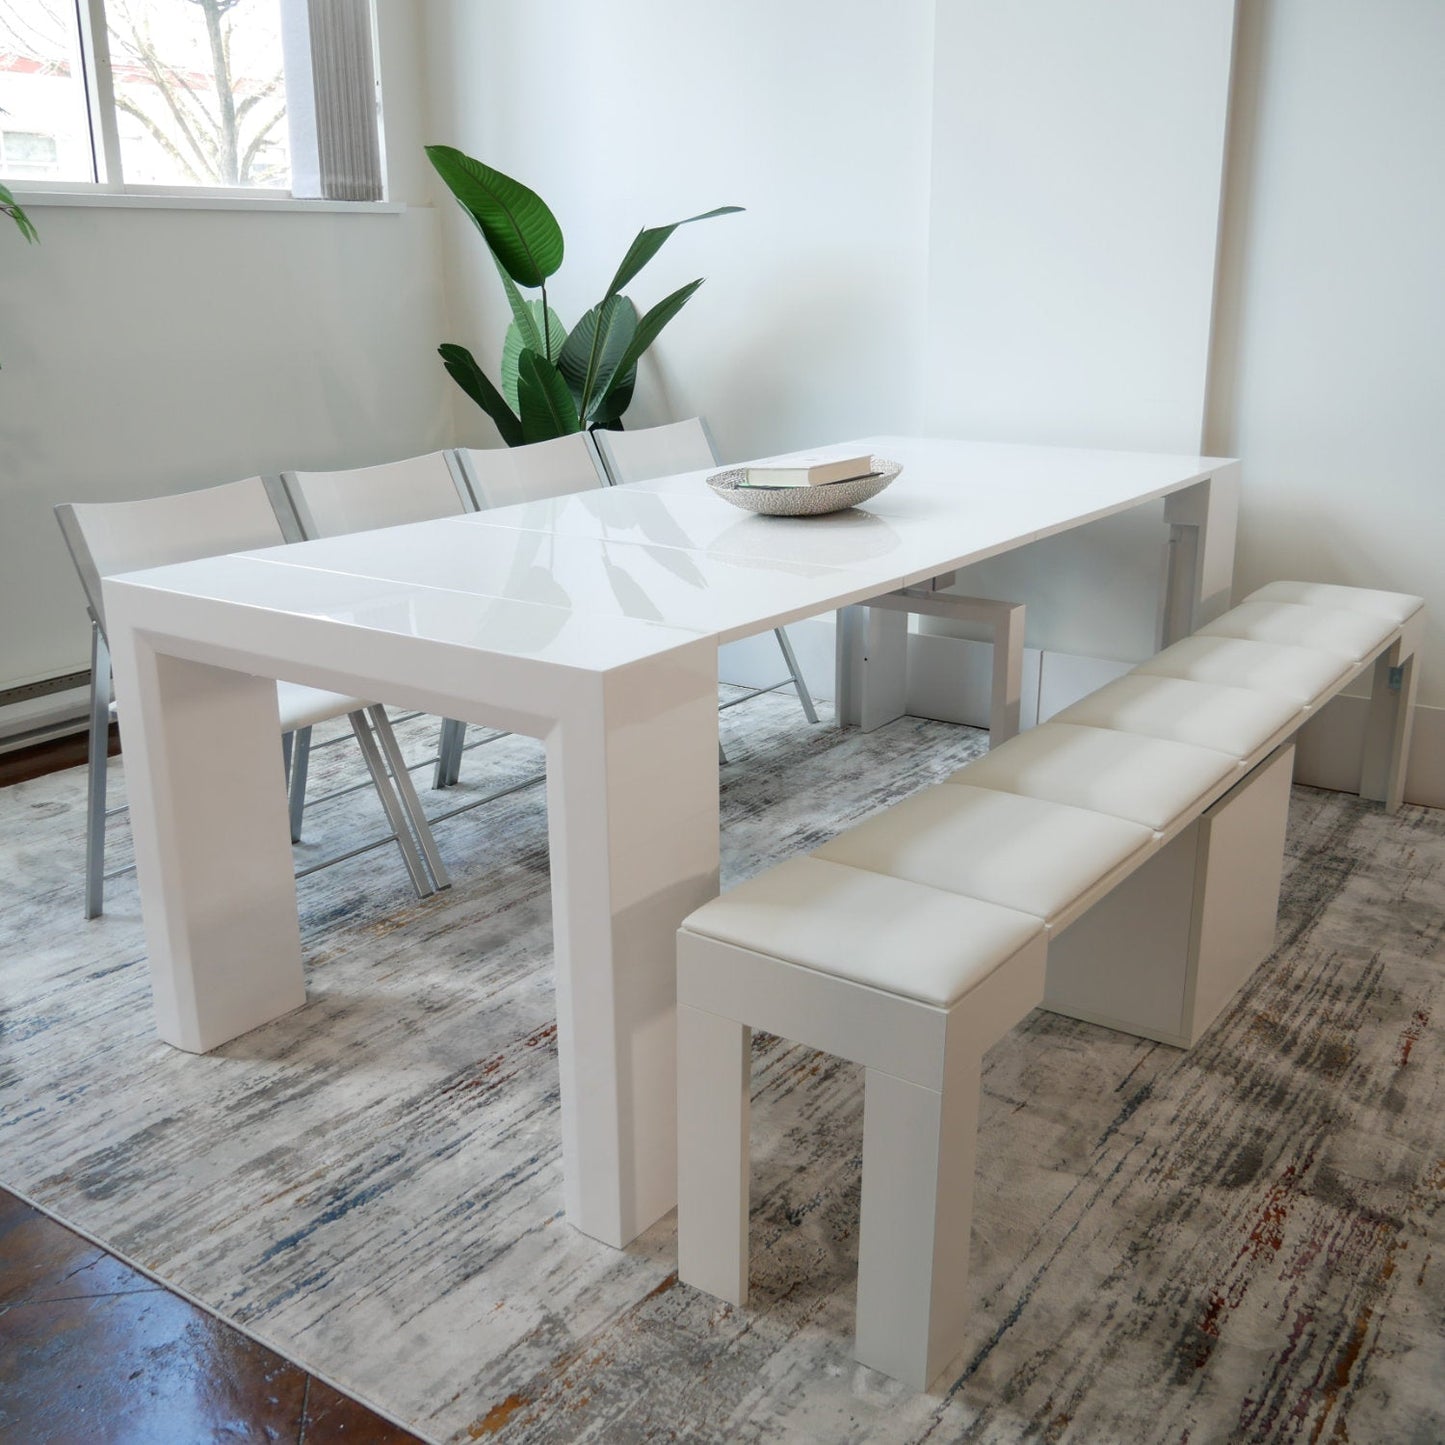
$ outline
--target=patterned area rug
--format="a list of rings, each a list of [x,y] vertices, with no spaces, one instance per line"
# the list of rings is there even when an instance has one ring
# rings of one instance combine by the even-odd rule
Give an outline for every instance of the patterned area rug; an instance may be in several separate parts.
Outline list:
[[[751,1303],[739,1312],[676,1282],[671,1217],[621,1254],[587,1240],[562,1221],[544,795],[531,786],[438,828],[457,886],[438,900],[417,904],[390,849],[301,882],[310,1000],[305,1008],[204,1058],[172,1051],[153,1037],[134,881],[113,883],[104,920],[80,919],[84,781],[78,770],[0,791],[0,1182],[432,1441],[572,1441],[1272,1441],[1437,1442],[1445,1438],[1445,1095],[1439,1028],[1445,924],[1445,813],[1406,808],[1396,819],[1344,795],[1295,790],[1277,952],[1190,1054],[1038,1011],[991,1052],[986,1063],[968,1347],[935,1393],[917,1394],[851,1361],[862,1101],[858,1069],[771,1038],[755,1040]],[[724,713],[724,884],[740,880],[951,770],[982,746],[973,731],[908,719],[869,736],[804,725],[794,704],[773,695]],[[537,745],[508,738],[468,753],[465,788],[477,792],[537,769]],[[368,797],[315,808],[311,851],[346,833]],[[347,776],[352,749],[336,747],[316,770]],[[418,755],[428,735],[420,720],[405,728]]]

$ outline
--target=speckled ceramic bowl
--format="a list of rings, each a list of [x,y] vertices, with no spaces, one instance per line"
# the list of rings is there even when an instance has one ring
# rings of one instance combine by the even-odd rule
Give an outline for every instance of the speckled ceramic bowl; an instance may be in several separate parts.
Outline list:
[[[720,497],[741,509],[764,515],[787,516],[806,516],[826,514],[854,506],[875,496],[890,484],[902,470],[901,464],[874,455],[870,475],[846,481],[812,486],[796,486],[765,488],[741,485],[747,473],[745,468],[733,468],[707,476],[707,485]]]

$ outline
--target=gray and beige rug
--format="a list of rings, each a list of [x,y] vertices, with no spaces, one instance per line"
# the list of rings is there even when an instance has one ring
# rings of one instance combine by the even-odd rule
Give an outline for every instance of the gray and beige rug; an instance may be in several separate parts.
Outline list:
[[[72,771],[0,793],[0,1182],[434,1441],[1165,1441],[1438,1442],[1445,1438],[1445,813],[1409,808],[1393,819],[1349,797],[1296,789],[1277,954],[1190,1054],[1037,1012],[988,1056],[968,1346],[942,1390],[921,1396],[851,1362],[862,1079],[850,1065],[763,1037],[755,1045],[753,1300],[737,1312],[676,1282],[671,1218],[621,1254],[586,1240],[562,1220],[544,800],[535,786],[440,827],[458,884],[447,896],[418,905],[389,851],[313,876],[300,886],[310,1003],[206,1058],[173,1052],[153,1037],[134,882],[115,883],[104,920],[82,922],[79,880],[85,779]],[[972,731],[909,719],[869,736],[806,724],[780,695],[725,713],[724,884],[801,849],[952,768],[981,745]],[[528,774],[537,746],[511,738],[468,754],[467,787]],[[346,830],[360,796],[315,810],[316,847]],[[350,749],[334,749],[320,770],[344,773]]]

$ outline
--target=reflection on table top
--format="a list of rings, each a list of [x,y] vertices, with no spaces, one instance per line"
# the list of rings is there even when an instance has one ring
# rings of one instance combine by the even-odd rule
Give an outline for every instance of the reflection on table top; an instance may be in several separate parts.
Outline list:
[[[865,450],[899,461],[905,470],[891,487],[858,509],[797,519],[746,515],[707,491],[702,471],[374,532],[361,533],[129,574],[121,584],[163,595],[176,617],[195,603],[214,615],[215,603],[253,612],[259,629],[296,615],[371,632],[410,635],[485,653],[538,659],[601,672],[702,637],[724,642],[922,580],[1181,489],[1210,475],[1222,463],[1208,458],[876,437],[815,450],[854,453]]]

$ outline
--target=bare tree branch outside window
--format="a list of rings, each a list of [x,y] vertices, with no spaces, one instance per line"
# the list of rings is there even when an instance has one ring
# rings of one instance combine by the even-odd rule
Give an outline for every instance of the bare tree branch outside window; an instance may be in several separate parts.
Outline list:
[[[233,187],[288,187],[290,180],[277,0],[106,0],[108,38],[116,111],[132,123],[122,126],[122,161],[126,182]],[[71,10],[64,0],[0,0],[0,82],[8,60],[18,56],[41,64],[57,77],[69,75]]]

